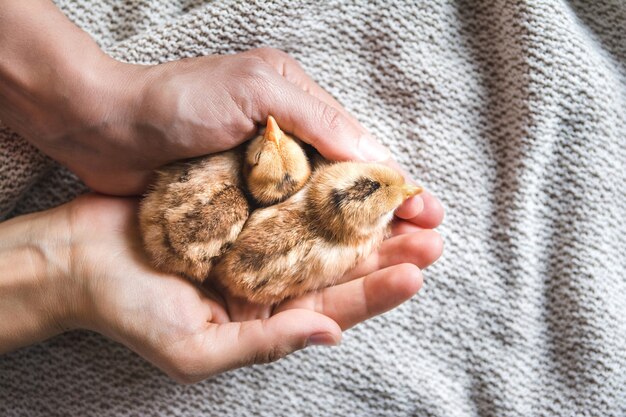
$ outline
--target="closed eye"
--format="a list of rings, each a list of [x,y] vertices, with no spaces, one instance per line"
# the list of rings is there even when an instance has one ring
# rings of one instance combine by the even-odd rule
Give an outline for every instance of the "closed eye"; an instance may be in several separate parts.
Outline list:
[[[259,151],[255,154],[254,159],[254,164],[257,165],[258,165],[260,159],[261,153],[261,151]]]

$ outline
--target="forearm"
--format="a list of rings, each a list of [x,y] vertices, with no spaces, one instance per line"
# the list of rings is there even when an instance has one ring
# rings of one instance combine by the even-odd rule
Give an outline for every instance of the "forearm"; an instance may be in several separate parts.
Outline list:
[[[80,136],[83,142],[89,142],[89,135],[101,134],[103,129],[110,129],[109,136],[121,136],[115,129],[124,124],[119,119],[125,115],[121,110],[135,92],[126,88],[135,66],[120,63],[104,54],[88,34],[70,22],[50,0],[15,1],[11,0],[0,0],[0,120],[22,135],[49,155],[67,165],[75,157],[74,153],[89,147],[75,140]]]
[[[98,47],[87,35],[66,19],[53,3],[47,0],[34,0],[26,1],[0,0],[0,85],[0,119],[22,135],[30,139],[39,138],[51,139],[59,135],[67,124],[72,125],[76,123],[75,106],[68,98],[76,96],[76,90],[85,89],[88,76],[83,69],[92,67],[91,62],[98,58]],[[54,105],[59,111],[53,115],[49,110]],[[64,96],[67,103],[60,103]]]
[[[52,210],[43,215],[35,214],[16,218],[0,224],[0,354],[49,338],[71,327],[72,319],[77,303],[75,295],[76,288],[66,284],[69,266],[68,252],[69,240],[61,237],[66,233],[58,233],[66,222],[59,210]]]

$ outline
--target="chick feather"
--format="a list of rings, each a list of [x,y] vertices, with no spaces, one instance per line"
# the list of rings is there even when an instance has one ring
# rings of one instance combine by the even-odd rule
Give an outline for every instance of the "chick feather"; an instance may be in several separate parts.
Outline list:
[[[227,151],[186,162],[169,165],[156,173],[156,180],[140,204],[139,223],[144,246],[154,266],[163,271],[180,274],[201,282],[206,278],[215,260],[237,237],[249,215],[250,206],[244,192],[240,173],[241,161],[241,152]]]
[[[262,304],[274,304],[286,298],[298,296],[306,292],[330,285],[378,247],[388,232],[394,210],[407,198],[420,192],[420,188],[405,183],[404,179],[396,170],[377,164],[345,162],[330,164],[321,164],[313,174],[308,184],[294,195],[282,203],[253,211],[243,230],[228,251],[220,258],[211,275],[234,295]]]
[[[254,200],[261,206],[268,206],[281,202],[302,188],[310,177],[311,171],[310,164],[301,142],[297,139],[281,131],[273,117],[269,115],[266,129],[263,135],[252,141],[247,149],[243,169],[246,186]]]
[[[310,166],[304,151],[295,139],[282,132],[271,115],[264,133],[259,135],[248,143],[232,150],[169,165],[156,172],[156,179],[141,203],[139,213],[139,223],[144,246],[153,265],[162,271],[180,274],[200,283],[205,280],[218,259],[235,241],[254,206],[264,206],[284,200],[302,188],[310,175]],[[247,199],[248,194],[252,196],[252,203]]]

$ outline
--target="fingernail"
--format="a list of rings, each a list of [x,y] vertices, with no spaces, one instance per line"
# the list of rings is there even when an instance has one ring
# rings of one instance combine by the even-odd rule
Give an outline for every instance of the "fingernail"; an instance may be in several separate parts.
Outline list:
[[[359,154],[360,158],[366,161],[377,162],[381,162],[389,159],[390,155],[390,151],[383,145],[375,139],[372,135],[366,133],[361,136],[358,142],[358,148],[357,150]]]
[[[317,345],[324,346],[335,346],[339,344],[339,343],[331,333],[317,333],[309,336],[306,342],[306,346],[313,346]]]

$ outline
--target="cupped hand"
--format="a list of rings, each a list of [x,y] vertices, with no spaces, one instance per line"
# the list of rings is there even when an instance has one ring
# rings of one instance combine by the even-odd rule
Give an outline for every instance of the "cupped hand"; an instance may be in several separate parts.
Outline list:
[[[421,269],[434,262],[441,252],[441,239],[435,231],[420,229],[407,223],[395,225],[394,236],[384,242],[380,249],[343,278],[341,283],[274,306],[254,305],[233,297],[209,283],[201,289],[180,277],[155,271],[144,256],[136,224],[137,201],[133,199],[120,199],[89,195],[78,199],[67,205],[71,227],[71,274],[76,288],[81,288],[77,312],[71,320],[74,326],[90,328],[126,345],[180,382],[194,382],[227,370],[251,364],[272,361],[309,345],[335,345],[340,342],[342,331],[366,319],[386,311],[405,301],[418,291],[422,282]]]
[[[216,55],[184,59],[151,66],[135,65],[119,62],[100,54],[97,80],[87,87],[83,98],[78,93],[77,101],[91,100],[90,104],[76,109],[80,121],[59,132],[57,127],[54,139],[43,145],[45,151],[72,169],[96,191],[112,194],[137,194],[144,191],[153,170],[169,162],[229,149],[252,137],[270,113],[276,118],[281,127],[315,146],[326,156],[332,159],[385,160],[390,153],[378,143],[326,93],[307,76],[297,62],[281,51],[267,47],[233,55]]]
[[[133,65],[116,61],[100,53],[88,81],[68,106],[49,106],[73,112],[64,129],[57,126],[49,138],[36,142],[42,150],[71,169],[95,191],[116,195],[142,194],[148,184],[154,169],[173,161],[229,149],[252,137],[271,113],[282,128],[312,145],[326,157],[333,160],[379,161],[399,169],[387,150],[351,115],[331,96],[308,76],[298,62],[282,51],[270,48],[261,48],[233,55],[217,55],[185,59],[152,66]],[[444,210],[436,198],[427,192],[406,202],[398,211],[398,216],[425,228],[433,228],[441,222]],[[424,206],[429,206],[421,216]]]

